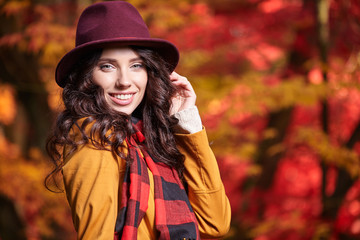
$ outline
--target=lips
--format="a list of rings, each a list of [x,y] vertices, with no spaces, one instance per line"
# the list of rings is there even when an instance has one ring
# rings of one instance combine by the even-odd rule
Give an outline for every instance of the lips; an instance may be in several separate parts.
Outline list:
[[[129,104],[133,101],[135,94],[136,93],[120,93],[122,94],[116,93],[112,93],[108,95],[110,96],[110,98],[114,103],[118,105],[125,106]]]

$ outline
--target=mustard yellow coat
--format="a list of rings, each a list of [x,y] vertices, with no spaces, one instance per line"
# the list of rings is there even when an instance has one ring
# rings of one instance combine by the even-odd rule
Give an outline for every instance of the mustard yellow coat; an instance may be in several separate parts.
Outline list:
[[[90,143],[79,149],[65,160],[65,164],[63,168],[63,176],[66,195],[71,208],[72,216],[78,239],[91,240],[97,239],[112,240],[114,236],[115,221],[116,221],[121,193],[121,184],[123,180],[125,168],[125,160],[113,157],[110,151],[96,149]],[[175,136],[179,144],[178,148],[185,156],[185,169],[184,177],[188,184],[189,191],[188,196],[198,221],[201,238],[218,238],[223,236],[228,232],[231,218],[231,211],[229,202],[224,190],[216,160],[212,151],[209,146],[205,128],[201,131],[193,134],[176,134]],[[150,183],[150,193],[147,211],[138,228],[138,240],[157,239],[158,235],[155,228],[155,213],[153,176],[148,168]]]

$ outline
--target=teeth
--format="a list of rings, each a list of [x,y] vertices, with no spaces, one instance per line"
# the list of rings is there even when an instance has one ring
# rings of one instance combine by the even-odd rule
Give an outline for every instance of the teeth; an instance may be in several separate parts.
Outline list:
[[[113,96],[116,98],[122,100],[126,100],[131,98],[133,94],[117,94]]]

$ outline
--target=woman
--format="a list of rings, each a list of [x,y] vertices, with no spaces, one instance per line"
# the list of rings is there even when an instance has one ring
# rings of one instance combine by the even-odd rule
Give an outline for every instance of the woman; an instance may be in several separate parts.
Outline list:
[[[56,81],[63,90],[64,111],[59,115],[56,125],[48,141],[48,151],[55,165],[54,171],[48,176],[47,180],[57,172],[62,172],[67,199],[71,208],[74,225],[80,239],[193,239],[221,237],[228,231],[230,223],[230,206],[222,184],[217,164],[210,147],[195,104],[196,94],[187,79],[174,72],[179,59],[178,49],[168,41],[150,37],[148,30],[140,15],[134,7],[126,2],[114,1],[94,4],[83,11],[78,23],[76,37],[76,47],[65,55],[58,64],[56,71]]]

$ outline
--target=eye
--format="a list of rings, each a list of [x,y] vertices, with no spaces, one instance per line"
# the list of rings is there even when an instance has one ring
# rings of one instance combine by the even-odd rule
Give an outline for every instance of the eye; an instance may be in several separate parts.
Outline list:
[[[142,68],[145,66],[141,63],[135,63],[131,65],[131,68],[138,69]]]
[[[105,64],[101,64],[99,67],[100,69],[105,71],[110,70],[116,68],[112,65],[107,63]]]

